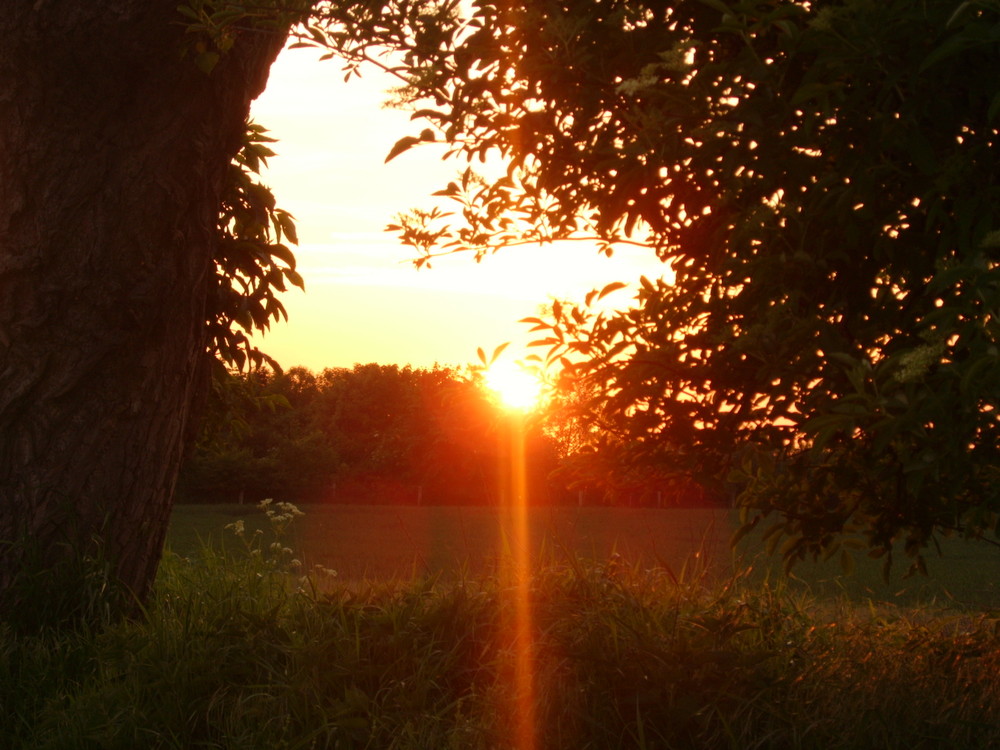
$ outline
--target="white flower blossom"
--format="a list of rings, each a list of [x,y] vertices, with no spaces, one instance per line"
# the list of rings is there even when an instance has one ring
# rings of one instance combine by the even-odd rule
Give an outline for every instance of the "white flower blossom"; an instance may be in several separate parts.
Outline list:
[[[809,26],[818,31],[832,31],[832,21],[836,14],[833,8],[829,7],[822,7],[809,22]]]
[[[980,244],[980,248],[985,249],[1000,247],[1000,230],[993,230],[984,237]]]
[[[940,362],[945,349],[944,342],[923,344],[899,355],[900,368],[895,375],[895,379],[901,383],[910,383],[921,379],[930,369],[934,365]]]
[[[330,577],[335,577],[339,574],[336,570],[326,567],[318,563],[313,565],[313,572],[315,573],[324,575]]]
[[[642,73],[651,73],[653,68],[679,73],[687,73],[693,66],[693,60],[694,50],[686,45],[678,45],[668,51],[659,53],[661,63],[649,66],[644,69]]]
[[[633,96],[639,91],[650,87],[656,84],[658,80],[655,76],[647,75],[639,78],[625,79],[616,87],[616,92],[628,96]]]

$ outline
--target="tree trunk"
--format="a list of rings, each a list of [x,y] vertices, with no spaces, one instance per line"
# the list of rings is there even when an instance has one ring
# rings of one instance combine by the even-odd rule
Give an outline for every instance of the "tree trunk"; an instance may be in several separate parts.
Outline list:
[[[121,611],[145,598],[156,572],[171,507],[175,479],[188,434],[192,401],[206,382],[206,301],[212,278],[220,192],[229,162],[238,149],[250,101],[263,90],[269,68],[283,44],[283,34],[240,30],[233,47],[209,75],[180,54],[185,25],[174,0],[39,0],[9,4],[0,18],[0,618],[35,626],[94,616],[93,606]]]

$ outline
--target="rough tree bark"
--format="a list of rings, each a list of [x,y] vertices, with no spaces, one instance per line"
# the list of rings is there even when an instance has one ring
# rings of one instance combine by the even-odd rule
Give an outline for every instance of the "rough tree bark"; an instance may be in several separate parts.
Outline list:
[[[35,626],[94,616],[93,607],[125,609],[147,595],[158,564],[194,398],[204,383],[206,299],[210,286],[220,191],[228,162],[237,151],[250,102],[263,90],[269,68],[284,43],[281,33],[239,31],[233,48],[208,76],[179,54],[184,28],[175,0],[38,0],[10,4],[0,18],[0,618]]]

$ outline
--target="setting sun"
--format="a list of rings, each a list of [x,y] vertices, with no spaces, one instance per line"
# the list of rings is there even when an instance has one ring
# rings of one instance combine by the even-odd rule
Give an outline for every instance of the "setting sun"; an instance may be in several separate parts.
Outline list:
[[[538,404],[542,393],[542,385],[538,378],[515,363],[510,361],[493,363],[485,372],[485,381],[488,388],[495,393],[500,402],[508,408],[519,410],[530,410]]]

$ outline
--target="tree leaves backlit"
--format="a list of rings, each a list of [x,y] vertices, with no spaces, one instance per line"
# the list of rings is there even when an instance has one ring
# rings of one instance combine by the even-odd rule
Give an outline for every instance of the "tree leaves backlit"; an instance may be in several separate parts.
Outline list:
[[[692,475],[734,494],[758,514],[778,513],[777,537],[789,563],[811,553],[832,553],[845,536],[860,535],[863,543],[886,556],[898,540],[915,557],[936,531],[954,529],[973,536],[992,529],[998,518],[1000,357],[998,247],[997,121],[1000,99],[993,77],[976,74],[1000,65],[1000,10],[995,2],[699,0],[604,0],[570,5],[543,0],[524,4],[471,3],[465,21],[442,10],[432,35],[425,26],[433,11],[388,29],[407,9],[392,2],[379,19],[352,15],[362,32],[335,25],[339,50],[360,65],[371,56],[371,32],[397,54],[380,62],[404,79],[421,129],[429,127],[469,162],[497,153],[510,168],[496,180],[461,178],[441,195],[454,210],[415,212],[396,226],[423,257],[462,249],[482,253],[513,243],[592,237],[609,253],[618,241],[643,243],[672,266],[675,282],[648,282],[639,290],[634,308],[617,314],[564,305],[548,322],[549,362],[566,364],[569,377],[589,382],[587,412],[619,448],[618,460],[656,467],[665,475]]]

